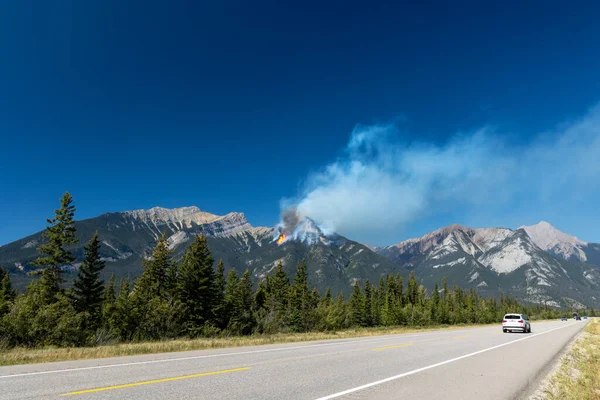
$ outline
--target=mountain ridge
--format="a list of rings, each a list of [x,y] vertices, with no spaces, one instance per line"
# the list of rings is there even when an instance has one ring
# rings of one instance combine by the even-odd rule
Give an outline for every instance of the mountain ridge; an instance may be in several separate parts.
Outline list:
[[[102,242],[100,253],[106,264],[104,275],[105,280],[113,273],[119,277],[137,277],[141,272],[141,261],[162,234],[166,235],[175,259],[180,258],[195,234],[205,234],[215,260],[222,259],[228,269],[233,268],[241,275],[248,268],[256,279],[261,279],[274,269],[278,262],[282,262],[286,271],[291,277],[295,272],[295,265],[302,259],[306,259],[313,284],[321,291],[331,286],[336,292],[349,292],[352,281],[366,279],[377,280],[382,273],[398,272],[394,264],[363,245],[336,234],[325,235],[311,219],[304,219],[298,222],[294,235],[281,244],[275,243],[279,234],[276,228],[262,227],[252,227],[243,213],[233,212],[223,215],[208,214],[196,207],[184,207],[173,209],[154,207],[150,209],[108,213],[93,218],[76,221],[78,244],[70,247],[77,261],[73,264],[66,266],[67,273],[75,272],[83,258],[83,247],[96,230]],[[42,231],[0,247],[0,263],[9,269],[18,286],[23,288],[30,279],[26,274],[36,268],[30,263],[38,256],[36,248],[43,242]]]
[[[226,265],[242,274],[247,268],[256,279],[264,279],[281,261],[289,275],[293,275],[296,262],[306,259],[311,280],[320,291],[330,286],[334,291],[349,293],[354,281],[377,280],[386,273],[398,273],[404,276],[414,270],[421,283],[430,289],[444,277],[466,288],[475,288],[483,294],[494,296],[502,292],[530,302],[557,305],[578,303],[600,305],[595,292],[600,289],[600,244],[584,242],[557,230],[549,224],[515,229],[503,228],[471,228],[457,224],[440,228],[419,238],[412,238],[391,246],[370,247],[337,234],[325,234],[311,218],[290,218],[293,222],[272,227],[253,227],[243,213],[233,212],[223,215],[212,214],[193,206],[171,209],[155,207],[149,209],[109,213],[76,222],[79,244],[71,247],[77,261],[66,269],[69,274],[75,272],[83,256],[83,246],[95,231],[99,231],[102,243],[101,254],[106,263],[105,278],[112,274],[135,278],[141,271],[141,261],[162,233],[166,235],[175,258],[180,258],[195,234],[205,234],[215,260],[222,259]],[[42,242],[42,231],[0,247],[0,263],[9,269],[22,288],[31,279],[25,274],[34,269],[31,263],[37,256],[37,248]],[[570,245],[577,246],[585,255],[585,262],[569,253],[552,251],[558,245],[576,252]]]
[[[574,258],[568,253],[551,251],[558,244],[565,248],[574,243],[581,245],[582,241],[574,242],[573,236],[562,233],[546,222],[539,227],[529,229],[544,237],[564,239],[566,245],[559,240],[545,241],[553,244],[542,249],[523,227],[513,230],[506,228],[470,228],[456,224],[438,229],[419,238],[412,238],[395,245],[375,248],[378,253],[394,261],[404,267],[422,271],[419,275],[431,283],[445,276],[455,276],[461,283],[474,284],[481,290],[486,291],[493,287],[529,302],[557,305],[589,302],[597,304],[598,299],[594,292],[599,289],[600,265],[591,263],[586,255],[584,263],[581,258]],[[585,242],[587,247],[581,246],[580,251],[589,252],[591,259],[598,259],[596,245]],[[553,235],[543,235],[544,230],[550,231]],[[563,286],[569,287],[569,290],[563,290]]]

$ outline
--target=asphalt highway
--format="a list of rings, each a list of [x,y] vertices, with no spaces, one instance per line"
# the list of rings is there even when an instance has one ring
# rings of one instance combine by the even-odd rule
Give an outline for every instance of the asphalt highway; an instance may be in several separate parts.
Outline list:
[[[559,354],[588,321],[570,321],[532,322],[532,333],[503,333],[499,323],[497,327],[469,328],[349,339],[162,354],[0,367],[0,399],[70,399],[77,400],[114,399],[218,399],[236,400],[259,399],[287,400],[370,399],[398,399],[403,398],[426,399],[503,399],[526,398],[537,386]]]

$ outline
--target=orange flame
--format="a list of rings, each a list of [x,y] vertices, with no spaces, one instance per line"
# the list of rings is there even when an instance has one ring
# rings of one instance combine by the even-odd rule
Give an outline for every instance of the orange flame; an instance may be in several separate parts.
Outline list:
[[[279,245],[283,243],[286,239],[286,235],[284,234],[283,234],[277,239],[276,243]]]

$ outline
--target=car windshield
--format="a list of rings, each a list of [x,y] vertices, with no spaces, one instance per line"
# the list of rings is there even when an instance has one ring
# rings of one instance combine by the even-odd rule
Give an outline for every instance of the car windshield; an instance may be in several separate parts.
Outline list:
[[[506,319],[521,319],[521,316],[519,315],[507,315],[503,318]]]

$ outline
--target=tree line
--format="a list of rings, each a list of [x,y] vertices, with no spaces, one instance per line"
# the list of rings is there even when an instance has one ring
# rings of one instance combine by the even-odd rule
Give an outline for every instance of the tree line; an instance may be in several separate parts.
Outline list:
[[[280,262],[273,273],[255,284],[248,269],[240,276],[233,268],[226,274],[223,262],[219,261],[216,267],[205,237],[198,234],[187,248],[181,260],[175,260],[165,234],[160,237],[152,251],[143,258],[141,276],[135,280],[123,279],[117,284],[113,275],[107,284],[100,277],[105,264],[100,255],[100,239],[97,232],[86,245],[84,259],[70,288],[64,288],[63,267],[76,261],[68,247],[76,243],[73,198],[66,193],[43,235],[46,240],[39,248],[40,257],[35,260],[37,278],[31,282],[24,293],[17,294],[11,285],[9,273],[0,267],[0,348],[48,346],[85,346],[111,343],[222,335],[268,334],[283,332],[332,331],[355,327],[395,326],[417,326],[498,322],[506,312],[520,312],[535,318],[559,318],[559,310],[540,306],[525,306],[510,297],[482,298],[472,289],[466,291],[455,285],[450,288],[445,280],[429,293],[412,272],[405,283],[401,275],[383,275],[376,286],[367,280],[361,286],[357,281],[348,300],[341,293],[334,297],[329,289],[323,295],[310,287],[306,262],[298,262],[294,277],[288,276]]]

